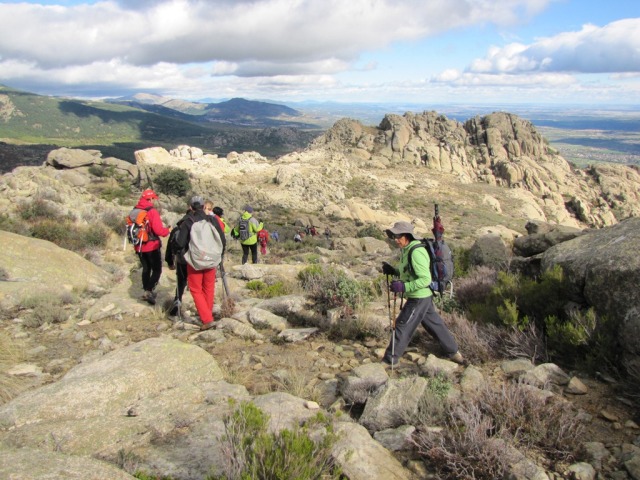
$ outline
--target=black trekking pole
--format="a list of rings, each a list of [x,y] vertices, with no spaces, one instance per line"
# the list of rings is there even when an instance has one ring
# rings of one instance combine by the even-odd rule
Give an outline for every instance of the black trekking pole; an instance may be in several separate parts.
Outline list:
[[[392,350],[391,367],[392,375],[394,370],[395,348],[395,332],[396,314],[397,296],[397,292],[394,292],[393,315],[391,325],[391,336]]]

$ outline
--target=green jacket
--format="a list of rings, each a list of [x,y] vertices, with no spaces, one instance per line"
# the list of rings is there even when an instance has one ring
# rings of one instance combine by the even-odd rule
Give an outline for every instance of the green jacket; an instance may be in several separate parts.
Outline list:
[[[257,243],[257,232],[263,229],[263,223],[258,221],[253,217],[251,213],[245,211],[240,218],[244,220],[249,220],[249,230],[250,234],[249,238],[245,240],[240,242],[243,245],[253,245]],[[232,236],[237,237],[239,234],[238,225],[233,230]]]
[[[413,250],[412,255],[412,259],[414,274],[412,274],[408,264],[408,258],[409,250],[415,245],[421,243],[417,240],[414,240],[401,250],[401,255],[398,270],[400,273],[400,279],[405,285],[405,294],[406,298],[425,298],[433,295],[429,285],[431,284],[430,261],[429,255],[425,248],[420,247]]]

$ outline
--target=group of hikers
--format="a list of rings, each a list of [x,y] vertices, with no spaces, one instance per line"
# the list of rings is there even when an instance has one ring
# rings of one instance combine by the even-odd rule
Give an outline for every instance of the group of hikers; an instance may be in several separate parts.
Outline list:
[[[253,216],[254,209],[246,204],[236,226],[231,229],[223,217],[223,210],[197,195],[191,198],[187,212],[173,229],[164,226],[159,213],[154,206],[158,196],[151,188],[143,191],[139,201],[127,218],[129,236],[140,259],[142,271],[143,300],[153,305],[156,303],[156,287],[162,274],[161,237],[169,237],[165,258],[169,268],[176,270],[177,287],[170,315],[181,315],[182,296],[186,287],[190,290],[199,318],[200,331],[204,331],[214,327],[213,311],[217,270],[220,269],[224,279],[223,259],[227,243],[226,234],[239,241],[242,247],[242,264],[247,263],[250,254],[253,264],[258,263],[258,244],[264,255],[269,235],[264,228],[264,224]],[[387,277],[391,339],[382,359],[383,364],[393,368],[403,355],[419,324],[438,341],[445,355],[455,363],[466,364],[455,340],[435,308],[433,301],[431,258],[426,248],[416,248],[425,245],[415,237],[412,223],[401,221],[384,231],[400,250],[400,259],[396,267],[383,261],[381,271]],[[401,309],[396,319],[391,316],[390,292],[401,297]],[[134,227],[144,217],[144,226],[138,231]],[[331,232],[327,226],[324,236],[331,237]],[[131,237],[140,237],[140,242]],[[277,239],[277,231],[272,234]]]

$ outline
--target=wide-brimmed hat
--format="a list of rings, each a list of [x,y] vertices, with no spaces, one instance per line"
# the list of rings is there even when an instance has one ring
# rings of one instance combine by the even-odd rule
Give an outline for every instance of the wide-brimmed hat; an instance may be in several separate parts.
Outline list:
[[[406,234],[413,237],[414,227],[411,223],[404,221],[399,221],[394,224],[392,228],[385,230],[385,232],[390,239],[394,235],[402,234]]]
[[[157,199],[159,198],[157,194],[151,189],[147,189],[143,191],[141,195],[141,198],[148,199]]]

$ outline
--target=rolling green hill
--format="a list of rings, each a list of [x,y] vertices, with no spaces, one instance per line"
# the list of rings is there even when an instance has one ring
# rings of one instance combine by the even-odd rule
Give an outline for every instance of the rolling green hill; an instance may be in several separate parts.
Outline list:
[[[155,145],[170,149],[182,144],[196,146],[209,153],[224,155],[233,150],[240,151],[255,150],[266,156],[277,156],[306,146],[320,131],[299,130],[286,127],[252,128],[207,120],[158,105],[145,105],[145,109],[123,104],[42,96],[0,85],[0,142],[24,149],[35,148],[46,145],[101,149],[104,156],[113,156],[129,161],[134,161],[133,151]],[[3,161],[0,170],[7,171],[8,165]],[[34,155],[23,155],[28,159]],[[0,154],[2,159],[8,156]]]

